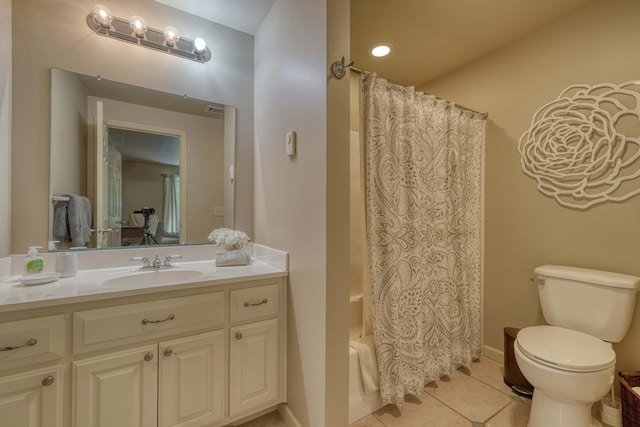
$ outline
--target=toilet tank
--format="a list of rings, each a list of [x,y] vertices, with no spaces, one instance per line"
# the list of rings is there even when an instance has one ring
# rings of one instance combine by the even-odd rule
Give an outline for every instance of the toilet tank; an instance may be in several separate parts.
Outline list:
[[[609,342],[619,342],[625,337],[632,319],[636,301],[637,292],[640,285],[640,278],[635,276],[595,270],[564,266],[546,265],[535,268],[535,280],[539,294],[541,306],[545,320],[548,324],[583,332]]]

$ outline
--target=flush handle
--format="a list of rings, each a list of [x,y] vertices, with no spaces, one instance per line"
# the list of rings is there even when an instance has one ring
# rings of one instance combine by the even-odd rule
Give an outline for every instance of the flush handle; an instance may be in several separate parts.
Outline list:
[[[535,278],[531,278],[530,281],[536,285],[544,285],[546,280],[538,278],[533,277]]]

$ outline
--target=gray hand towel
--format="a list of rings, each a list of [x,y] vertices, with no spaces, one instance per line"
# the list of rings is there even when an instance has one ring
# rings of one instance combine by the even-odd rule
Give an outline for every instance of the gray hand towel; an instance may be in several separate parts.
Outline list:
[[[54,208],[53,233],[52,233],[54,237],[68,238],[70,237],[68,224],[67,211],[68,201],[56,201]]]
[[[85,246],[90,239],[90,233],[92,222],[92,210],[90,200],[86,197],[75,194],[67,194],[70,199],[67,207],[67,211],[69,230],[69,234],[71,238],[73,247],[80,247]]]

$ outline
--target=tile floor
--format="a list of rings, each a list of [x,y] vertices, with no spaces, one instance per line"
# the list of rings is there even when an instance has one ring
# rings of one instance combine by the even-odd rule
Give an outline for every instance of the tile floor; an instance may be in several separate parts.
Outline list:
[[[421,397],[407,396],[405,404],[400,407],[389,405],[353,423],[350,427],[506,427],[527,427],[531,400],[516,395],[503,381],[502,364],[483,357],[472,365],[471,369],[462,368],[436,382],[428,384],[425,388],[425,392]],[[287,427],[276,411],[242,425],[242,427]],[[596,407],[593,413],[597,413]]]

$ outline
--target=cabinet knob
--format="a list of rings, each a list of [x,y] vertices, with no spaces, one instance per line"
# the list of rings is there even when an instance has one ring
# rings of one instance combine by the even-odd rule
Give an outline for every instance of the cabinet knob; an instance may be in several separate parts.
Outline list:
[[[151,361],[153,358],[153,353],[149,352],[150,353],[145,354],[144,359],[146,361]]]
[[[52,385],[55,381],[55,379],[53,375],[50,375],[42,379],[41,384],[44,386],[48,386]]]
[[[243,338],[243,334],[240,332],[236,332],[235,335],[236,340],[241,340]]]
[[[168,357],[172,355],[172,349],[168,348],[164,350],[164,353],[163,353],[165,357]]]

